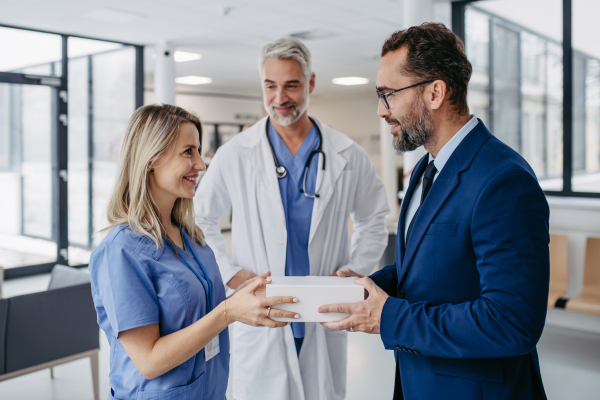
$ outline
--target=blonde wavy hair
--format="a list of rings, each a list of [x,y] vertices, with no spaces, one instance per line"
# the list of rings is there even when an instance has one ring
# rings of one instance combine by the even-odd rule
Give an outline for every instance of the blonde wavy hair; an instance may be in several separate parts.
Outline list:
[[[142,106],[134,112],[128,123],[120,150],[115,183],[108,207],[107,214],[109,226],[102,231],[107,231],[119,225],[128,224],[130,229],[153,240],[158,248],[164,246],[163,235],[172,242],[161,222],[158,210],[150,192],[149,177],[150,170],[155,163],[175,145],[182,124],[188,122],[194,124],[198,130],[202,144],[202,126],[198,117],[180,107],[165,104],[159,105]],[[178,198],[175,202],[171,216],[172,220],[188,233],[191,238],[201,245],[205,244],[203,231],[195,224],[193,198]]]

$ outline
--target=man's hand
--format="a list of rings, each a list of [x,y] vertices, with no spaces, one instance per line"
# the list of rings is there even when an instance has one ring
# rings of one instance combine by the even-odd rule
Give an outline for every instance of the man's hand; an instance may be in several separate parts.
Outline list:
[[[338,270],[334,272],[333,272],[331,276],[348,277],[359,277],[361,278],[365,276],[360,274],[359,274],[348,268],[346,268],[342,270]]]
[[[238,288],[238,286],[239,286],[248,280],[253,278],[257,276],[254,272],[244,269],[242,269],[227,282],[227,286],[234,290]]]
[[[338,321],[322,323],[320,324],[327,328],[337,330],[348,330],[357,331],[375,334],[380,334],[381,315],[383,307],[389,295],[377,286],[370,278],[366,277],[359,278],[355,277],[354,279],[356,283],[364,287],[366,292],[368,292],[368,299],[355,303],[325,305],[318,308],[318,312],[323,313],[332,312],[350,314],[350,317]]]
[[[360,274],[359,274],[352,270],[348,268],[344,268],[346,269],[336,271],[330,276],[347,277],[357,277],[362,278],[365,276]],[[367,299],[369,295],[368,291],[365,288],[364,295],[364,299]]]

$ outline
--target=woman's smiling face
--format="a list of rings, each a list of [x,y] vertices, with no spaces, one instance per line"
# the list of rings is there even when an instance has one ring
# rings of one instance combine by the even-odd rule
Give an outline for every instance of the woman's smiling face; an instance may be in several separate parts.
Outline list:
[[[204,171],[206,168],[201,156],[200,137],[198,130],[194,124],[187,122],[181,125],[178,137],[173,147],[167,150],[165,154],[155,162],[151,168],[155,170],[150,175],[150,188],[153,198],[160,203],[164,201],[174,201],[178,198],[193,198],[195,194],[195,186],[197,185],[199,177],[199,172]]]

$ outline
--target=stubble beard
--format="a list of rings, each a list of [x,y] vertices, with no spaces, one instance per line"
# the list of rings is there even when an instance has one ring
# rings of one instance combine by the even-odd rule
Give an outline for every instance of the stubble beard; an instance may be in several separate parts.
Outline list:
[[[308,91],[305,95],[305,100],[301,103],[296,103],[288,102],[281,104],[275,102],[268,104],[264,101],[264,106],[270,118],[276,123],[281,126],[288,126],[293,124],[299,120],[301,116],[305,113],[309,106],[310,101]],[[286,118],[282,118],[278,117],[273,107],[280,107],[282,106],[286,107],[289,106],[294,106],[294,110],[290,116]]]
[[[430,115],[426,108],[421,96],[415,96],[410,108],[410,112],[403,116],[399,120],[386,118],[386,122],[398,124],[400,128],[398,133],[393,135],[393,147],[400,152],[408,152],[417,149],[418,147],[427,145],[432,142],[434,129],[431,120]]]

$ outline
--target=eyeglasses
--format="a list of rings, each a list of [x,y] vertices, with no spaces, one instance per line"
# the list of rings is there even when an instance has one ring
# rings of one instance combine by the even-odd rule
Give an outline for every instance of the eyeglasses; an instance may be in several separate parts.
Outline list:
[[[401,91],[407,89],[426,84],[433,82],[435,81],[433,80],[429,80],[427,81],[421,82],[416,84],[399,89],[386,93],[384,93],[378,90],[376,90],[376,92],[380,100],[382,100],[384,105],[388,110],[390,107],[387,100],[387,97],[393,94]]]

